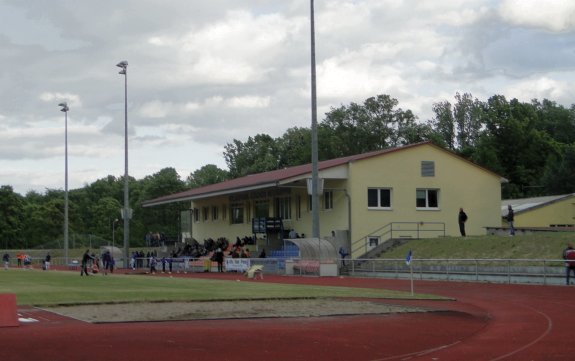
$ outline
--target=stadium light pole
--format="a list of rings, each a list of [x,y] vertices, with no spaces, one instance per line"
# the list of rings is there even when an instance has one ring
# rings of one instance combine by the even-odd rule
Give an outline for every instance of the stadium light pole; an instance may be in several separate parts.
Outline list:
[[[65,113],[65,192],[64,215],[64,248],[65,264],[68,265],[69,249],[69,218],[68,211],[69,207],[68,200],[68,147],[67,124],[67,115],[69,108],[66,102],[63,102],[57,105],[61,107],[61,111]]]
[[[127,72],[128,62],[124,60],[118,63],[116,66],[122,69],[118,74],[124,75],[125,85],[124,89],[125,101],[124,113],[125,137],[125,159],[124,182],[124,207],[122,213],[124,221],[124,267],[128,268],[129,252],[129,238],[130,220],[131,214],[129,204],[128,161],[128,127],[127,104]]]
[[[310,0],[311,55],[311,94],[312,126],[311,130],[312,164],[312,231],[312,237],[318,239],[318,249],[320,261],[321,261],[321,245],[319,239],[320,235],[319,218],[319,196],[318,191],[319,186],[318,165],[318,145],[317,122],[317,103],[316,80],[315,38],[314,0]]]

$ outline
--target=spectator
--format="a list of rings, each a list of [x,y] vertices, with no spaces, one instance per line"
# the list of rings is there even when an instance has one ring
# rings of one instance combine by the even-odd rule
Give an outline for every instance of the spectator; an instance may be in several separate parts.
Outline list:
[[[510,228],[510,235],[513,236],[515,235],[514,222],[514,212],[511,205],[508,205],[508,213],[506,217],[508,223]]]
[[[218,272],[224,272],[223,267],[224,258],[224,254],[221,248],[217,248],[215,252],[215,261],[217,262],[218,268]]]
[[[345,257],[349,255],[346,249],[343,246],[339,248],[339,253],[341,257],[342,261],[342,265],[345,266]]]
[[[10,257],[8,253],[6,251],[3,255],[2,259],[4,264],[4,269],[7,270],[9,269],[9,265]]]
[[[291,229],[288,235],[288,236],[290,239],[294,239],[298,238],[297,234],[294,229]]]
[[[85,274],[87,277],[89,274],[87,269],[88,267],[88,263],[92,261],[93,259],[89,252],[89,249],[87,249],[83,255],[81,263],[81,276],[83,276]]]
[[[464,237],[466,236],[465,228],[465,224],[468,218],[466,214],[463,209],[464,208],[460,208],[458,218],[459,227],[461,236]]]
[[[113,258],[109,250],[108,250],[102,255],[102,259],[104,270],[104,275],[107,275],[108,271],[109,269],[111,274],[112,273],[113,273],[114,266],[113,263]]]
[[[51,257],[51,256],[48,252],[47,254],[44,261],[44,268],[45,270],[49,270],[50,269]]]
[[[570,275],[572,271],[574,275],[575,278],[575,248],[574,250],[573,245],[570,241],[567,245],[567,247],[563,252],[563,259],[567,260],[566,261],[565,263],[566,269],[566,284],[569,285],[570,283]]]
[[[152,255],[149,260],[150,273],[152,274],[156,274],[156,269],[157,261],[156,257]]]
[[[266,248],[262,249],[261,254],[260,252],[259,258],[266,258],[266,253],[265,249]]]

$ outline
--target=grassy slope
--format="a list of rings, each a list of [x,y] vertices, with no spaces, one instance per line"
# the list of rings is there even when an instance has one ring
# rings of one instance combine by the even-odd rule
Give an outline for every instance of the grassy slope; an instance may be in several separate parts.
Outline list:
[[[483,258],[492,259],[560,259],[567,242],[575,240],[575,232],[555,232],[553,233],[538,233],[511,237],[503,236],[454,237],[414,240],[381,255],[381,258],[404,258],[408,251],[412,249],[414,258],[459,259],[479,259]]]

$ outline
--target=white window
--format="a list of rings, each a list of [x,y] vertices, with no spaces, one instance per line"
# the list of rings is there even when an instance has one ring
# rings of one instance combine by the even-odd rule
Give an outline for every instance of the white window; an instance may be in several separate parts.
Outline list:
[[[391,188],[368,188],[368,194],[367,192],[368,200],[368,208],[373,209],[391,209]]]
[[[368,240],[368,248],[370,249],[374,248],[378,246],[380,242],[380,237],[378,236],[369,236],[367,242]]]
[[[209,207],[203,207],[202,210],[203,221],[206,222],[209,220]]]
[[[230,219],[232,224],[242,224],[244,221],[244,204],[242,203],[232,203],[230,206]]]
[[[439,189],[416,189],[416,208],[421,209],[438,209],[439,207],[438,201],[439,201]]]
[[[224,220],[224,222],[227,218],[227,207],[226,205],[222,205],[222,220]]]
[[[290,220],[291,218],[291,197],[283,197],[279,198],[276,198],[276,209],[275,213],[276,217],[279,217],[285,220]]]
[[[301,195],[297,195],[296,200],[296,219],[298,219],[298,220],[302,218],[301,211],[301,207],[302,199]]]
[[[327,210],[333,209],[333,192],[331,191],[325,191],[323,195],[324,205],[324,209]]]
[[[269,201],[267,200],[257,200],[255,201],[254,202],[254,216],[257,218],[269,217]]]
[[[198,208],[194,208],[193,211],[194,222],[199,222],[200,218],[199,210]]]
[[[212,206],[212,221],[214,221],[218,220],[219,216],[219,207],[217,206]]]

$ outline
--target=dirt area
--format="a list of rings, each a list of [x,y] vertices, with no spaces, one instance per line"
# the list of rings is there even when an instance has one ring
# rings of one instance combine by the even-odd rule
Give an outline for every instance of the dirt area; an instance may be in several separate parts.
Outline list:
[[[377,314],[416,312],[426,312],[426,309],[392,305],[374,301],[368,301],[325,299],[299,299],[295,300],[266,300],[244,301],[192,302],[133,303],[50,307],[45,309],[65,316],[89,322],[124,322],[147,321],[183,320],[254,318],[287,317],[312,317],[342,315]]]

